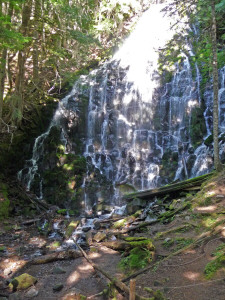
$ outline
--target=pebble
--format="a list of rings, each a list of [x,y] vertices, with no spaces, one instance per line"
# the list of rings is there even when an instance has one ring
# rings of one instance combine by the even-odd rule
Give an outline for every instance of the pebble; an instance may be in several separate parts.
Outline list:
[[[37,289],[33,288],[31,288],[26,294],[25,296],[28,298],[32,298],[37,296],[39,292]]]

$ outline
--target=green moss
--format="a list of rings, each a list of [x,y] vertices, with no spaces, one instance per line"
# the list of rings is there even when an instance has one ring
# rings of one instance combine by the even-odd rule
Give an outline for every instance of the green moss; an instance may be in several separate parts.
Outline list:
[[[136,247],[132,249],[127,257],[121,259],[119,266],[124,270],[129,271],[131,271],[137,269],[143,268],[151,261],[153,257],[153,253],[146,249],[138,247]]]
[[[66,230],[65,236],[68,238],[72,235],[73,232],[77,227],[79,223],[79,221],[74,221],[70,222],[70,223]]]
[[[211,279],[217,271],[218,270],[225,267],[225,253],[223,252],[219,255],[212,261],[207,264],[204,271],[205,275],[205,276],[207,279]]]
[[[69,214],[70,216],[74,216],[75,214],[76,213],[72,210],[64,209],[59,209],[61,210],[57,210],[57,213],[62,215],[66,215]]]
[[[123,219],[116,221],[113,226],[115,229],[118,229],[122,227],[126,224],[126,219]]]
[[[175,237],[175,242],[176,246],[175,251],[177,251],[188,246],[193,243],[193,239],[189,238],[187,238],[177,237],[176,239]]]
[[[153,250],[155,249],[153,244],[151,240],[149,239],[141,239],[143,240],[139,240],[129,241],[129,243],[134,249],[134,247],[138,247],[142,248],[141,247],[145,248],[149,250]]]
[[[60,248],[60,244],[61,245],[59,241],[55,241],[53,242],[49,245],[46,247],[52,250],[54,250],[58,248],[59,246]]]
[[[213,142],[213,135],[209,135],[204,141],[204,144],[209,147]]]
[[[166,300],[166,299],[161,291],[159,290],[154,291],[153,289],[146,287],[145,286],[144,290],[151,294],[152,298],[149,298],[149,300]]]
[[[37,281],[38,280],[34,277],[26,273],[23,274],[19,276],[14,278],[9,285],[9,288],[14,291],[17,290],[24,290],[35,284]]]

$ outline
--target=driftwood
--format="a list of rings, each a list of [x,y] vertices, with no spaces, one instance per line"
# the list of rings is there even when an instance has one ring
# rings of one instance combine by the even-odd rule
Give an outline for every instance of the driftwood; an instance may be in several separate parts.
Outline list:
[[[42,256],[43,257],[36,258],[31,261],[31,264],[37,265],[40,264],[44,264],[49,263],[54,261],[63,260],[74,259],[78,258],[82,256],[80,252],[81,251],[72,250],[68,250],[66,251],[56,252]]]
[[[152,200],[155,196],[168,194],[177,192],[179,191],[192,189],[194,187],[200,187],[202,183],[212,176],[213,174],[214,173],[211,173],[204,175],[184,181],[164,186],[160,188],[152,189],[133,193],[126,195],[123,196],[124,199],[130,201],[128,200],[133,200],[134,198],[138,198],[148,200]]]
[[[127,295],[131,294],[130,293],[130,289],[121,281],[115,278],[114,278],[109,274],[103,270],[92,261],[81,247],[77,244],[75,240],[74,241],[76,245],[79,249],[84,257],[91,265],[94,269],[102,274],[108,279],[109,279],[112,284],[120,291],[124,292]],[[135,299],[138,300],[142,300],[147,299],[135,294]]]

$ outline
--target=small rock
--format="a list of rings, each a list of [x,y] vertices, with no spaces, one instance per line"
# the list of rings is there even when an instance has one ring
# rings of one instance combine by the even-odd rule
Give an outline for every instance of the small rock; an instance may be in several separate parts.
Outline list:
[[[111,241],[113,241],[117,240],[116,236],[112,235],[111,237]]]
[[[99,221],[95,221],[94,224],[95,229],[98,230],[101,228],[101,223]]]
[[[33,288],[31,288],[26,294],[25,296],[28,298],[32,298],[37,296],[39,292],[37,289]]]
[[[85,227],[83,227],[82,230],[83,232],[87,232],[91,230],[91,227],[87,226]]]
[[[160,281],[156,280],[154,282],[154,286],[160,286],[161,285]]]
[[[53,291],[58,292],[62,290],[64,286],[62,285],[64,284],[57,284],[53,287]]]
[[[190,220],[190,216],[185,216],[185,220],[188,221]]]
[[[215,198],[224,198],[225,196],[224,195],[219,194],[215,196],[217,197]]]
[[[95,235],[93,239],[97,242],[100,242],[104,240],[106,238],[106,234],[102,232],[99,232],[96,234]]]
[[[52,272],[54,274],[62,274],[66,273],[66,271],[59,267],[55,267]]]

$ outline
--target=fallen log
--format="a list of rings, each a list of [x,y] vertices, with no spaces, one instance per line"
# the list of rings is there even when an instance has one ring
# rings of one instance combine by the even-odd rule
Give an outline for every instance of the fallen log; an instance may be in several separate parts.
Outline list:
[[[159,188],[142,191],[136,192],[129,194],[123,196],[123,199],[128,200],[126,201],[132,200],[135,198],[145,199],[146,200],[150,200],[156,196],[161,195],[169,194],[175,192],[184,190],[188,190],[191,188],[198,186],[200,187],[202,183],[212,176],[215,173],[210,173],[195,178],[189,179],[185,181],[180,182],[167,185]]]
[[[33,219],[25,221],[22,223],[20,224],[23,225],[30,225],[36,222],[40,221],[40,218],[35,218],[37,219]]]
[[[31,261],[31,264],[37,265],[40,264],[44,264],[49,263],[55,261],[62,260],[75,259],[83,256],[82,255],[80,252],[80,251],[70,249],[70,250],[63,251],[59,252],[55,252],[50,254],[45,255],[41,257],[36,258]]]

